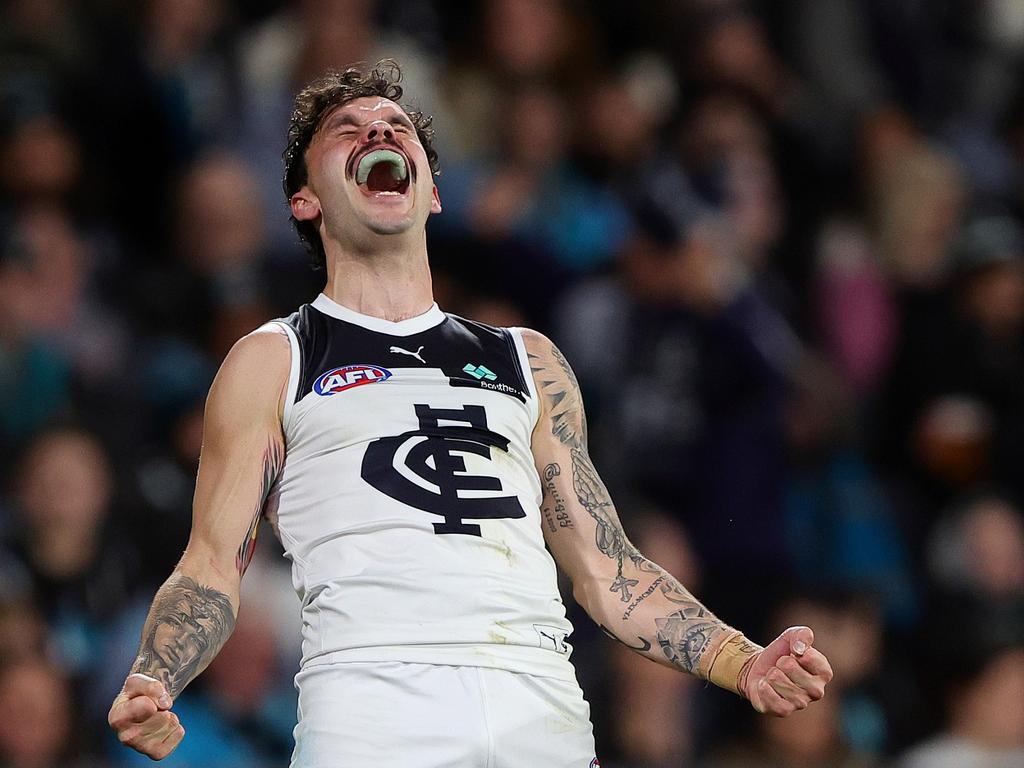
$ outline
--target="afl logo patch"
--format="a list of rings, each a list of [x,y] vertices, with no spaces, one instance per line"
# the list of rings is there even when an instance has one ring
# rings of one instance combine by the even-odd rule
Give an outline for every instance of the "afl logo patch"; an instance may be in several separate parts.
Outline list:
[[[314,383],[313,390],[317,395],[328,396],[359,386],[382,382],[390,378],[393,373],[389,370],[375,365],[349,365],[328,371],[320,375]]]

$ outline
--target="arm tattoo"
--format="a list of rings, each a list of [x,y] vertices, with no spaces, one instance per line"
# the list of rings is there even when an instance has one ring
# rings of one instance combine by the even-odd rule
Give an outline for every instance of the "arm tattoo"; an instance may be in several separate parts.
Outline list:
[[[666,657],[675,665],[688,672],[692,673],[696,671],[703,655],[721,629],[721,623],[711,614],[698,604],[655,620],[657,628],[657,639]]]
[[[544,469],[543,476],[545,487],[544,503],[541,508],[551,534],[555,532],[560,528],[574,528],[574,524],[566,508],[564,501],[554,481],[555,477],[561,474],[561,467],[555,463],[550,463]]]
[[[255,551],[256,540],[265,505],[271,489],[279,474],[283,463],[283,447],[279,441],[271,439],[264,452],[262,483],[260,492],[249,528],[236,554],[236,567],[240,575],[244,574],[251,561]]]
[[[656,631],[653,638],[644,629],[631,641],[624,640],[620,633],[600,624],[606,634],[634,650],[644,653],[651,650],[654,638],[671,664],[690,673],[702,673],[701,661],[727,628],[670,574],[642,555],[627,539],[607,490],[592,463],[587,450],[587,425],[578,383],[572,369],[558,349],[552,345],[551,356],[530,354],[532,371],[546,400],[553,435],[570,451],[573,490],[580,504],[596,522],[595,539],[598,550],[617,563],[617,572],[608,591],[619,594],[621,602],[627,604],[621,616],[622,622],[638,621],[637,608],[656,595],[676,610],[653,620]],[[552,478],[562,473],[558,464],[548,464],[543,473],[547,492],[545,497],[560,502]],[[652,581],[634,596],[632,590],[640,584],[643,574],[652,574]],[[545,516],[552,531],[554,527],[551,511],[545,507]]]
[[[651,643],[644,638],[638,637],[639,645],[632,645],[623,640],[614,633],[608,628],[602,624],[598,624],[599,628],[610,638],[635,651],[643,653],[651,649]]]
[[[207,666],[220,649],[234,627],[235,615],[228,595],[211,587],[202,585],[187,576],[175,575],[169,579],[157,594],[144,630],[143,641],[131,671],[148,675],[162,681],[171,697],[176,698],[187,684]]]
[[[531,371],[539,376],[540,391],[546,396],[552,423],[552,432],[563,444],[573,446],[586,446],[587,438],[587,429],[580,391],[575,376],[564,357],[557,348],[552,345],[552,354],[559,368],[555,371],[535,354],[527,354],[531,362]],[[568,376],[570,386],[566,386],[564,376]]]
[[[551,418],[552,434],[571,450],[573,488],[580,503],[597,523],[595,538],[598,549],[609,558],[617,561],[617,574],[608,591],[619,593],[622,603],[632,600],[632,590],[640,581],[622,575],[626,556],[638,563],[643,559],[628,541],[615,513],[610,497],[588,455],[586,418],[578,383],[574,373],[562,353],[552,344],[551,355],[555,365],[547,364],[537,355],[528,355],[532,361],[531,371],[539,375],[541,390],[547,399]]]
[[[620,593],[621,602],[628,602],[632,599],[631,588],[637,585],[640,581],[623,576],[623,567],[625,559],[632,556],[635,551],[626,538],[625,533],[615,516],[612,503],[605,487],[585,450],[574,447],[571,450],[574,489],[580,503],[597,523],[595,536],[598,549],[608,557],[617,561],[617,576],[610,587],[609,591]]]

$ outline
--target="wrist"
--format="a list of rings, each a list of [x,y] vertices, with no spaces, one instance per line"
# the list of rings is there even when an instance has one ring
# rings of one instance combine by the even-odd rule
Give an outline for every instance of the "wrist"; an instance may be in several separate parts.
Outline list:
[[[748,682],[751,670],[757,658],[760,654],[759,650],[749,657],[742,667],[739,674],[737,685],[737,693],[744,698],[750,701],[751,697],[748,687]]]
[[[734,630],[721,644],[709,666],[707,678],[711,683],[749,699],[747,691],[747,680],[754,661],[763,648],[750,641],[740,632]]]

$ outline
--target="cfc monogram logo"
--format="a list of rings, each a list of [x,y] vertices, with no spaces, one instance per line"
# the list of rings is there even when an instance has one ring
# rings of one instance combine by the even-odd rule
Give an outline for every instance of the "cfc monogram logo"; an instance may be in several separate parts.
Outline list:
[[[460,491],[502,492],[499,478],[466,474],[465,453],[490,459],[492,448],[508,452],[509,440],[488,429],[484,406],[467,405],[459,409],[439,409],[416,403],[415,408],[419,429],[374,441],[368,447],[362,461],[361,477],[375,489],[400,502],[443,518],[443,522],[433,523],[434,533],[481,535],[481,527],[463,520],[523,518],[526,514],[516,496],[461,496]],[[396,465],[398,454],[411,442],[400,462],[426,485],[411,480]]]

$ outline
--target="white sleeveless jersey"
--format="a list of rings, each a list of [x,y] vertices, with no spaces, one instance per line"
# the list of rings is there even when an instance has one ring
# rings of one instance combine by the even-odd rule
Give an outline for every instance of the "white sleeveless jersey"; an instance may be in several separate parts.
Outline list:
[[[557,587],[556,566],[544,545],[539,508],[542,492],[531,452],[531,435],[538,418],[539,404],[519,331],[493,328],[444,313],[435,305],[424,315],[395,323],[355,313],[322,295],[279,324],[287,331],[293,354],[283,424],[286,448],[285,462],[268,504],[268,514],[292,564],[293,582],[302,602],[303,666],[344,661],[394,661],[490,667],[574,680],[566,637],[571,631]]]

